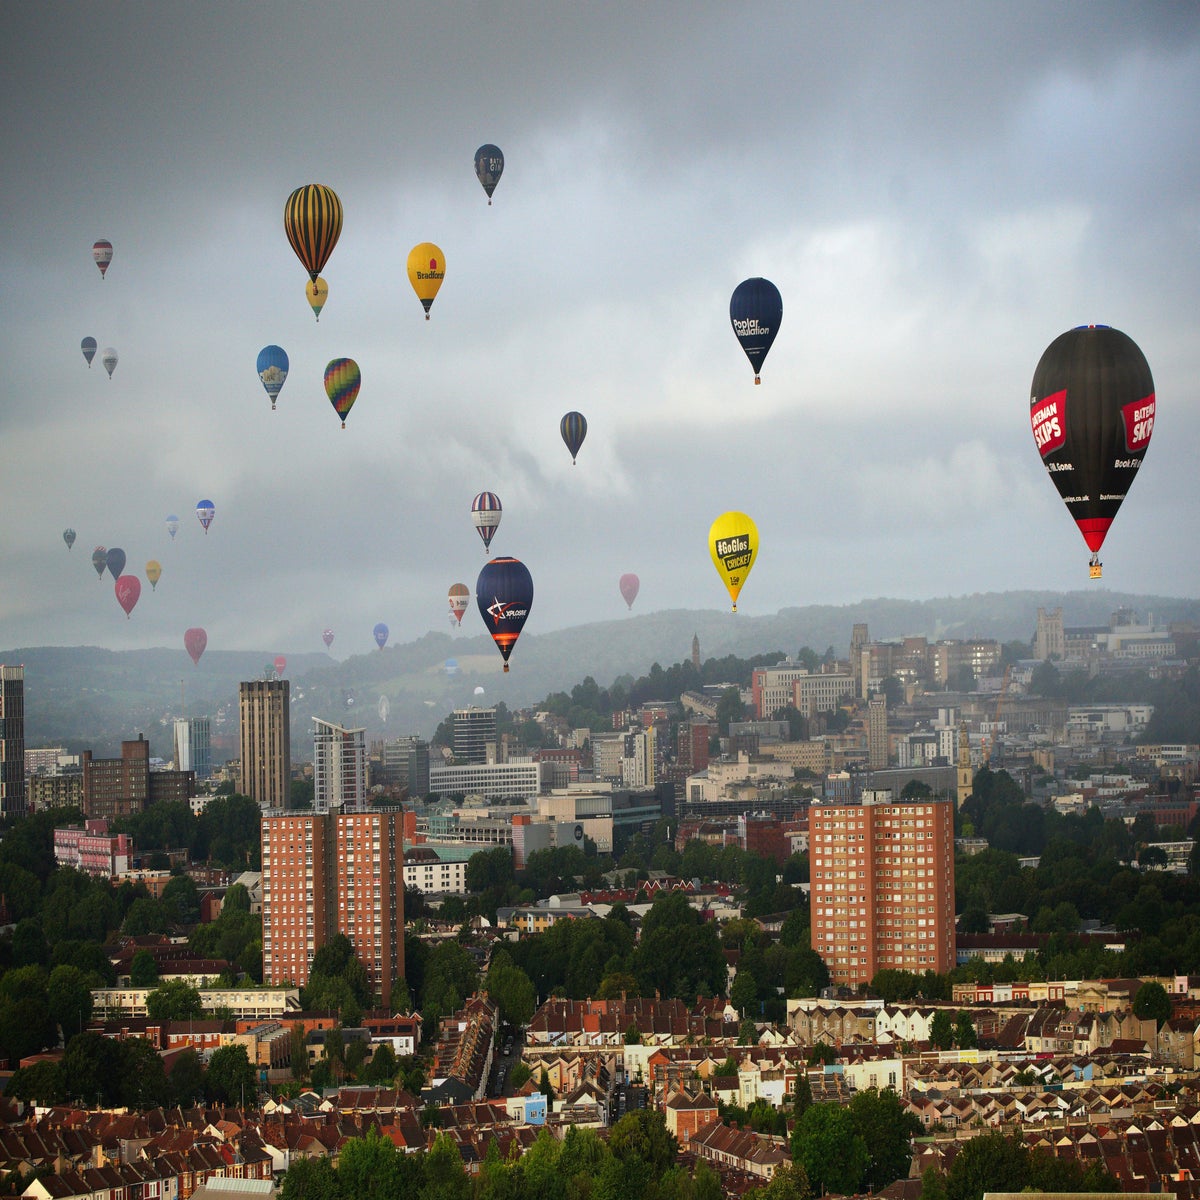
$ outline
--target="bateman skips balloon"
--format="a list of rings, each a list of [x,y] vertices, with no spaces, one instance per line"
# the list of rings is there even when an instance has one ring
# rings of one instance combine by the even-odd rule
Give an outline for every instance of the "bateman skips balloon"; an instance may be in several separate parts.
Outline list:
[[[485,550],[490,549],[491,542],[502,516],[502,506],[499,498],[493,493],[485,491],[475,496],[471,509],[473,522],[485,546]]]
[[[478,180],[488,196],[489,207],[492,202],[492,196],[504,169],[504,157],[500,149],[493,144],[484,144],[476,150],[474,160],[475,170]]]
[[[180,524],[178,516],[170,513],[165,520],[167,530],[172,540],[174,540]]]
[[[201,524],[206,534],[215,517],[215,507],[212,501],[207,499],[202,499],[197,504],[195,509],[197,517]]]
[[[92,255],[95,263],[100,271],[102,278],[106,276],[107,269],[113,258],[113,248],[111,242],[103,239],[95,242],[92,248]]]
[[[389,630],[386,624],[381,622],[376,624],[373,630],[373,636],[380,650],[384,648],[389,636]]]
[[[63,531],[62,537],[69,551],[72,547],[76,539],[76,534],[75,530],[71,528],[68,528]]]
[[[294,251],[309,274],[311,280],[315,282],[337,243],[342,228],[343,212],[341,202],[333,190],[323,185],[309,184],[296,189],[289,197],[285,205],[284,216],[285,232]]]
[[[289,368],[289,360],[287,354],[280,346],[268,345],[259,352],[256,365],[257,372],[271,403],[272,411],[276,406],[276,400],[287,377]]]
[[[640,584],[638,576],[632,573],[621,574],[619,582],[620,593],[630,609],[639,592]]]
[[[708,535],[708,544],[713,563],[729,591],[732,604],[732,611],[736,612],[738,595],[754,563],[758,546],[758,533],[755,523],[744,513],[731,511],[723,514],[713,522]]]
[[[275,657],[273,664],[274,672],[277,678],[282,677],[286,670],[287,662],[286,656],[280,655]]]
[[[128,619],[140,596],[141,588],[140,579],[132,575],[122,575],[117,578],[114,587],[114,592],[119,604],[125,612]]]
[[[776,286],[765,278],[758,277],[742,281],[734,290],[730,303],[730,317],[733,330],[755,372],[754,384],[761,383],[759,372],[775,338],[782,318],[782,299]]]
[[[90,336],[82,339],[81,344],[81,351],[89,369],[97,351],[98,344],[95,338]]]
[[[328,297],[328,285],[323,277],[319,277],[315,281],[311,281],[305,287],[306,298],[313,311],[315,318],[319,323],[319,317]]]
[[[152,590],[156,590],[157,581],[161,578],[161,565],[155,560],[149,560],[145,566],[145,573],[147,580],[152,584]]]
[[[115,349],[109,347],[104,350],[101,357],[102,365],[105,369],[110,380],[118,362],[118,355]]]
[[[119,578],[124,570],[127,559],[125,551],[120,548],[112,548],[107,551],[106,558],[106,566],[115,581]]]
[[[430,319],[430,308],[441,286],[445,272],[445,261],[442,252],[438,246],[428,241],[414,246],[408,255],[407,270],[410,282],[425,311],[426,320]]]
[[[185,647],[194,664],[197,665],[207,646],[207,635],[205,629],[198,627],[186,629],[184,636]]]
[[[581,413],[572,410],[562,417],[560,423],[560,433],[564,442],[572,456],[572,461],[574,466],[578,452],[587,434],[587,421]]]
[[[332,628],[326,628],[323,632],[322,639],[327,649],[330,648],[334,640],[335,635]]]
[[[449,588],[448,599],[452,616],[457,619],[457,623],[461,625],[462,616],[469,606],[470,592],[466,585],[461,583],[456,583]]]
[[[329,362],[325,370],[324,381],[327,395],[337,414],[341,419],[343,430],[348,415],[355,402],[361,386],[361,375],[357,362],[348,358],[339,358]]]
[[[1110,527],[1140,467],[1151,438],[1156,408],[1154,384],[1148,363],[1138,346],[1124,333],[1107,326],[1083,326],[1062,334],[1045,350],[1037,366],[1031,388],[1030,413],[1033,436],[1045,466],[1092,554],[1091,577],[1101,577],[1099,552]]]
[[[98,576],[102,578],[107,566],[107,549],[102,546],[95,546],[92,557],[92,565],[97,572]]]
[[[490,560],[481,571],[476,584],[476,600],[481,615],[504,660],[504,671],[508,672],[510,655],[528,616],[533,601],[533,585],[530,573],[524,564],[516,558],[506,557]]]

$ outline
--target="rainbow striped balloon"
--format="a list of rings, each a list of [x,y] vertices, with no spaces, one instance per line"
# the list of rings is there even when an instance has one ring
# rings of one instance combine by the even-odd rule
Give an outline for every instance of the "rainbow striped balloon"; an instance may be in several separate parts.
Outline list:
[[[357,362],[348,358],[339,358],[328,363],[324,375],[325,389],[332,405],[340,418],[344,430],[346,419],[358,395],[361,384],[361,375]]]

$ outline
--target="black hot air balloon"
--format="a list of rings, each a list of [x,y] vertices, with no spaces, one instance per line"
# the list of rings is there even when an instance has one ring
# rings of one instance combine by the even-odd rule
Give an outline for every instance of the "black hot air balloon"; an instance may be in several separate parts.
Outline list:
[[[1045,350],[1036,368],[1031,389],[1030,412],[1033,435],[1044,464],[1092,553],[1091,577],[1101,576],[1099,553],[1107,533],[1139,469],[1151,437],[1155,414],[1155,390],[1149,366],[1139,347],[1126,334],[1107,326],[1082,326],[1062,334]]]
[[[587,422],[583,414],[573,410],[562,417],[560,423],[560,433],[564,442],[572,456],[572,461],[574,466],[578,452],[587,434]]]
[[[122,575],[127,560],[125,551],[120,548],[109,548],[106,554],[106,566],[115,581]]]
[[[331,188],[317,184],[309,184],[294,190],[285,204],[284,221],[285,232],[294,251],[309,274],[314,284],[337,243],[342,228],[343,210],[339,198]]]
[[[744,280],[735,288],[730,303],[730,317],[733,330],[755,372],[755,385],[761,382],[759,372],[777,334],[782,318],[782,298],[776,286],[765,278],[758,277]]]
[[[481,615],[504,660],[504,672],[509,670],[508,660],[527,618],[533,600],[533,585],[530,573],[524,564],[515,558],[506,557],[490,560],[479,574],[476,585],[476,600]]]
[[[499,181],[504,168],[504,157],[500,149],[492,144],[484,144],[477,149],[474,159],[475,171],[481,185],[487,194],[489,206],[494,191]]]

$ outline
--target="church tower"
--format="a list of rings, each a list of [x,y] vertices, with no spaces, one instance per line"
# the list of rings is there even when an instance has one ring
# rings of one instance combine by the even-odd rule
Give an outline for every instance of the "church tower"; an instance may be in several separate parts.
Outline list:
[[[967,797],[973,793],[973,775],[968,734],[965,725],[960,725],[959,730],[957,767],[956,776],[956,806],[960,808]]]

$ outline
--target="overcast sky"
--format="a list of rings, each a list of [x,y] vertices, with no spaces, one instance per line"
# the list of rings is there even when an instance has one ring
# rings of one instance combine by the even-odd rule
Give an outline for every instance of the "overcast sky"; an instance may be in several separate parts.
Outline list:
[[[314,651],[331,625],[338,656],[370,650],[377,620],[400,642],[448,627],[447,587],[474,581],[486,558],[468,512],[475,492],[496,491],[505,511],[491,551],[524,559],[536,584],[527,633],[623,615],[618,576],[641,576],[636,610],[728,607],[704,541],[710,522],[728,508],[756,518],[761,551],[738,608],[759,615],[790,605],[1087,585],[1087,550],[1041,464],[1027,420],[1030,378],[1046,344],[1077,323],[1111,323],[1135,338],[1150,362],[1160,403],[1153,445],[1104,549],[1104,587],[1185,597],[1200,591],[1197,448],[1200,437],[1200,6],[1185,4],[777,4],[348,3],[310,7],[278,3],[25,3],[0,8],[0,261],[6,302],[0,332],[0,645],[177,646],[187,626],[206,626],[210,648]],[[318,325],[303,298],[306,275],[283,235],[284,199],[309,181],[334,187],[345,206],[343,235],[324,272],[331,295]],[[728,323],[729,294],[742,278],[771,278],[785,301],[782,326],[758,387]],[[164,573],[127,620],[89,563],[95,544],[125,548],[132,572],[154,557]],[[404,273],[409,248],[429,239],[445,250],[446,279],[427,323]],[[325,362],[344,354],[359,361],[363,388],[343,432],[322,388]],[[254,371],[258,349],[272,342],[288,351],[292,369],[274,413]],[[486,141],[502,147],[506,166],[491,208],[473,173],[473,151]],[[590,424],[577,467],[559,438],[559,417],[577,408]],[[78,351],[88,334],[121,355],[112,381]],[[90,258],[98,237],[116,248],[104,281]],[[193,514],[201,497],[217,506],[207,537]],[[183,524],[173,543],[163,521],[173,511]],[[483,631],[473,607],[462,627]]]

